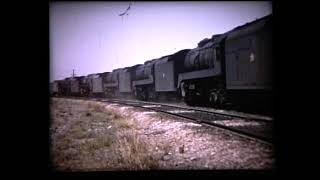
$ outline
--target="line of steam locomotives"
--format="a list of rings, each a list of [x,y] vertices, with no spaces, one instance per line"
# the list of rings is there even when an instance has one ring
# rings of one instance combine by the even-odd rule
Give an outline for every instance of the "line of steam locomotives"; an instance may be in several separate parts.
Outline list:
[[[251,102],[260,99],[270,99],[272,88],[272,75],[271,71],[272,55],[272,33],[271,24],[272,16],[270,15],[235,28],[223,34],[213,35],[210,40],[207,38],[199,42],[197,47],[193,49],[184,49],[170,55],[164,56],[160,58],[147,61],[143,64],[139,64],[134,66],[116,69],[111,72],[107,72],[78,77],[72,77],[61,80],[53,81],[51,89],[52,96],[80,96],[97,97],[136,98],[140,100],[179,99],[183,99],[187,104],[192,105],[199,103],[209,104],[213,106],[220,106],[233,101]]]

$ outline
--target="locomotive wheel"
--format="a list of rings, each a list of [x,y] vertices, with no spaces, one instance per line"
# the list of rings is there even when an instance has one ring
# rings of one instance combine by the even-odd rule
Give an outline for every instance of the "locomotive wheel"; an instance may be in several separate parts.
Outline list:
[[[209,96],[209,103],[212,104],[216,104],[218,99],[218,95],[215,93],[210,93]]]
[[[137,94],[139,99],[143,101],[147,101],[148,99],[148,92],[144,90],[140,90],[142,91],[138,91]]]
[[[225,97],[224,93],[223,93],[220,91],[212,91],[209,95],[209,102],[213,107],[217,107],[219,108],[224,106],[225,101]]]

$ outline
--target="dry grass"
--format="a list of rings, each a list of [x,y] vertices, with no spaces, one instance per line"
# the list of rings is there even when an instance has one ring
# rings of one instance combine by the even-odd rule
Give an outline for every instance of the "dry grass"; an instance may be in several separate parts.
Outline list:
[[[117,136],[117,151],[120,156],[119,159],[120,164],[122,169],[127,170],[146,170],[157,169],[159,166],[158,160],[154,158],[151,154],[148,149],[149,148],[145,141],[141,138],[131,131],[120,133],[122,134]]]
[[[158,166],[158,160],[154,159],[149,150],[148,144],[135,133],[134,125],[129,124],[126,118],[119,114],[107,110],[102,105],[95,102],[89,102],[78,100],[53,99],[52,104],[52,123],[50,128],[52,143],[51,147],[54,166],[56,170],[69,171],[107,170],[141,170],[156,169]]]

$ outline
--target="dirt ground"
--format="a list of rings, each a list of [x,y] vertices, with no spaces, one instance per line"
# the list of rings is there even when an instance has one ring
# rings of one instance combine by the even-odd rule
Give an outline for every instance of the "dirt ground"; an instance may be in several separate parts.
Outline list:
[[[54,169],[60,171],[83,171],[142,170],[159,170],[216,169],[271,169],[275,168],[275,160],[273,147],[224,132],[221,130],[188,121],[187,120],[127,106],[98,102],[79,100],[53,98],[51,104],[51,125],[50,129],[51,145],[51,156]]]

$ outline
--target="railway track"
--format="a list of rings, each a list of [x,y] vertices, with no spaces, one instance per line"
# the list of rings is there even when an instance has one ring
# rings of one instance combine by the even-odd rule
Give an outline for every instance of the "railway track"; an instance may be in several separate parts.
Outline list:
[[[180,117],[197,122],[203,124],[216,127],[236,134],[247,138],[261,142],[267,144],[272,145],[274,140],[273,135],[273,121],[271,118],[261,117],[254,117],[250,116],[246,117],[243,115],[239,115],[208,111],[195,108],[186,107],[182,107],[174,105],[163,104],[159,103],[154,103],[138,101],[120,100],[109,100],[105,99],[99,100],[97,101],[105,102],[114,103],[142,108],[171,115]]]
[[[159,103],[130,100],[111,99],[99,98],[79,98],[81,99],[112,103],[131,106],[151,110],[167,114],[172,116],[179,117],[199,123],[209,126],[212,126],[232,133],[249,139],[261,142],[265,144],[273,145],[274,139],[273,134],[273,119],[269,117],[255,115],[245,114],[239,114],[224,112],[219,112],[212,110],[207,110],[199,108],[193,107],[187,107],[175,105]]]

